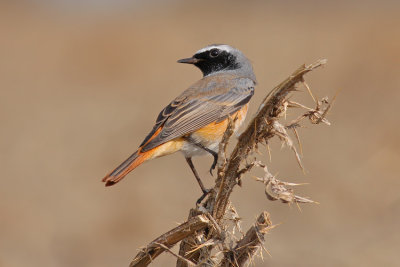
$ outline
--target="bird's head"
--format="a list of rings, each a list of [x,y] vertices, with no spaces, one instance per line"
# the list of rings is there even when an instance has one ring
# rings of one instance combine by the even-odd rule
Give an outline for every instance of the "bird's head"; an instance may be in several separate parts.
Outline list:
[[[251,76],[254,76],[251,64],[241,51],[228,45],[220,44],[213,44],[205,47],[196,52],[192,57],[183,59],[176,61],[179,63],[183,63],[192,64],[199,68],[202,72],[204,76],[207,76],[215,73],[224,72],[236,72],[240,74],[247,74]]]

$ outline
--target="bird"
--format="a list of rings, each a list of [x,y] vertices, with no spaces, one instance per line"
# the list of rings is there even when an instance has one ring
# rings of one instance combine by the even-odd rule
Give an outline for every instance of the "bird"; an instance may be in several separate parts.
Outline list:
[[[202,71],[203,77],[192,85],[169,103],[159,114],[153,128],[134,153],[102,179],[106,186],[114,185],[124,178],[127,174],[146,161],[177,152],[182,152],[202,191],[203,195],[197,200],[198,204],[209,192],[203,184],[193,164],[192,157],[200,155],[213,155],[213,162],[210,170],[210,174],[215,169],[218,159],[219,145],[230,121],[233,121],[233,131],[236,132],[245,119],[247,113],[249,102],[253,95],[257,83],[251,62],[241,51],[229,45],[223,44],[213,44],[200,49],[191,57],[178,60],[178,63],[192,64]]]

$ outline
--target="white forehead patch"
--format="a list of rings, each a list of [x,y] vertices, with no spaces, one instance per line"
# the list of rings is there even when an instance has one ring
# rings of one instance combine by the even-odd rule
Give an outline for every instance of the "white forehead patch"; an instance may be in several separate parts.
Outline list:
[[[209,45],[211,46],[207,46],[197,51],[195,54],[202,53],[206,51],[208,51],[215,48],[222,50],[223,50],[229,53],[230,52],[234,50],[235,49],[228,45]]]

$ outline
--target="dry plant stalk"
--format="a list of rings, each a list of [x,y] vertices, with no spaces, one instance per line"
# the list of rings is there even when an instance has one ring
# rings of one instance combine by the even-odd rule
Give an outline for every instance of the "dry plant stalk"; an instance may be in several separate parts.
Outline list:
[[[320,60],[308,66],[303,65],[284,81],[273,89],[264,99],[255,115],[244,132],[240,136],[236,145],[229,157],[226,156],[227,145],[232,132],[231,121],[220,145],[217,175],[215,183],[205,201],[194,209],[191,208],[187,222],[160,236],[139,252],[131,263],[129,267],[146,266],[156,257],[164,251],[169,252],[177,258],[177,267],[196,266],[231,266],[240,267],[251,262],[258,251],[262,252],[264,236],[273,226],[266,210],[259,215],[254,225],[244,235],[240,227],[240,217],[229,199],[234,187],[241,184],[241,176],[254,167],[262,167],[265,173],[264,177],[256,179],[264,184],[267,197],[271,200],[280,200],[286,203],[310,203],[315,202],[307,198],[296,196],[290,186],[299,185],[280,181],[270,174],[266,166],[260,162],[255,160],[247,162],[250,154],[257,150],[259,144],[264,144],[268,146],[269,139],[276,136],[293,151],[300,166],[302,168],[300,157],[287,131],[292,129],[301,149],[300,140],[296,129],[300,126],[301,121],[307,117],[313,124],[324,123],[330,125],[325,117],[332,104],[325,98],[320,101],[313,96],[309,87],[305,82],[303,77],[307,73],[325,64],[327,60]],[[316,108],[309,108],[301,104],[288,100],[288,93],[295,91],[297,83],[302,83],[310,93],[316,104]],[[295,107],[304,108],[306,112],[286,126],[279,122],[279,118],[286,114],[286,109]],[[181,240],[179,256],[169,249]],[[242,234],[241,238],[237,238],[236,233]]]
[[[157,238],[149,244],[146,248],[142,249],[131,263],[130,266],[146,266],[151,263],[152,259],[156,257],[163,252],[173,246],[178,242],[192,234],[196,231],[203,229],[211,224],[205,215],[198,215],[191,218],[187,221],[181,224],[177,227],[171,230]]]
[[[219,264],[219,266],[223,267],[234,266],[243,266],[248,260],[252,258],[257,251],[260,246],[263,246],[264,239],[264,235],[273,227],[269,217],[269,214],[265,211],[260,214],[256,221],[255,225],[250,228],[247,232],[237,243],[235,247],[231,250],[226,251],[223,258]]]

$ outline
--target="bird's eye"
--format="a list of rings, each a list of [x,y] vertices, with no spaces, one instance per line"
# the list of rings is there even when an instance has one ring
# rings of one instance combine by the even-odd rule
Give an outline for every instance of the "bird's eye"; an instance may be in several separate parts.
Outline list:
[[[212,49],[210,52],[210,57],[214,58],[218,56],[220,52],[218,49]]]

